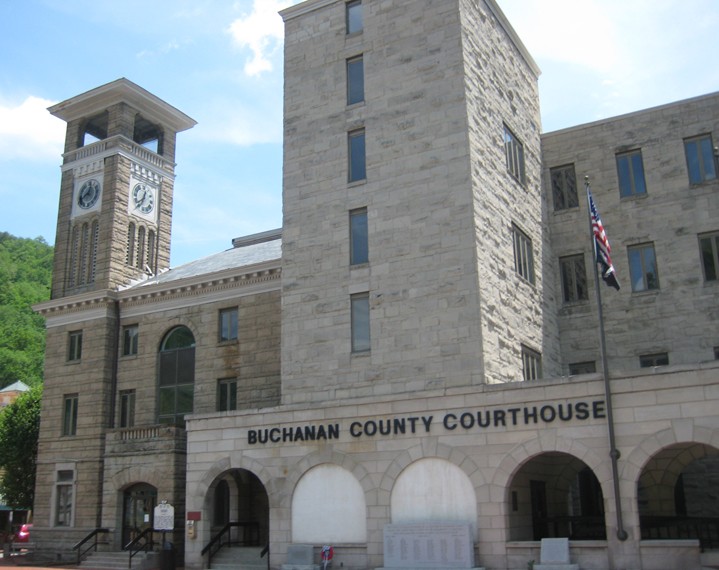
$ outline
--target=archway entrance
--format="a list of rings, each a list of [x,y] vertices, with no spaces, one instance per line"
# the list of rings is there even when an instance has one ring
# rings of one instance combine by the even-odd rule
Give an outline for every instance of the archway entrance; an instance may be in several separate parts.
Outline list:
[[[209,490],[208,502],[210,508],[211,532],[213,539],[220,533],[224,533],[230,542],[239,546],[256,546],[268,544],[269,538],[269,498],[264,486],[252,472],[244,469],[233,469],[222,474],[214,481]]]
[[[142,483],[138,483],[126,489],[123,494],[122,542],[123,547],[146,529],[152,527],[154,509],[157,502],[157,492],[156,488],[148,484]]]
[[[516,472],[509,487],[508,506],[510,529],[509,540],[522,541],[535,541],[544,538],[569,538],[573,540],[605,540],[606,536],[603,495],[600,484],[592,470],[582,461],[568,454],[556,452],[540,454],[528,461]]]
[[[638,505],[642,539],[699,539],[703,550],[719,548],[719,451],[711,446],[697,443],[683,443],[670,446],[659,451],[645,465],[638,482]]]

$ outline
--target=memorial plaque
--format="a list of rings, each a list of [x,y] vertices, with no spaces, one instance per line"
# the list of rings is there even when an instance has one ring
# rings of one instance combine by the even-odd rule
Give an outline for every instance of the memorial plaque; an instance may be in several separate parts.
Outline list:
[[[448,568],[474,568],[474,547],[471,532],[471,525],[463,523],[429,522],[425,523],[387,524],[384,529],[384,568]]]
[[[306,566],[313,565],[314,550],[312,545],[293,544],[288,546],[287,555],[287,565],[296,566]]]
[[[553,563],[568,564],[570,559],[569,556],[569,542],[567,538],[553,538],[549,539],[541,539],[540,561],[542,564]]]

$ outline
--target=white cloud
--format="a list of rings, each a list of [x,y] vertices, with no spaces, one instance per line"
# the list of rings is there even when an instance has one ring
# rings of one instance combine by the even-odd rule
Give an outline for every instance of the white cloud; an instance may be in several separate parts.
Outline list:
[[[297,2],[293,0],[253,0],[252,12],[234,21],[230,26],[229,31],[233,38],[234,42],[243,48],[250,48],[253,57],[247,61],[244,68],[246,75],[255,76],[273,69],[271,58],[280,48],[282,44],[284,32],[283,21],[277,12]]]
[[[30,159],[37,158],[44,159],[50,157],[58,159],[62,152],[65,135],[65,123],[48,112],[47,108],[56,102],[32,96],[28,96],[23,102],[15,106],[0,102],[0,153],[4,159]]]

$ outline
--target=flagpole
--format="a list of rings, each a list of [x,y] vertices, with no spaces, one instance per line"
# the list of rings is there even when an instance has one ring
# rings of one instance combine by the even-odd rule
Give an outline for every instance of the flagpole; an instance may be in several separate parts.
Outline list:
[[[597,306],[600,352],[605,394],[609,444],[612,469],[617,525],[617,538],[621,541],[627,540],[628,534],[624,528],[619,483],[618,460],[621,454],[616,447],[611,390],[609,380],[602,305],[597,258],[596,241],[593,228],[591,207],[589,202],[590,194],[589,176],[585,176],[585,187],[587,198],[589,222],[589,229],[592,240],[594,260],[593,259],[595,293]]]

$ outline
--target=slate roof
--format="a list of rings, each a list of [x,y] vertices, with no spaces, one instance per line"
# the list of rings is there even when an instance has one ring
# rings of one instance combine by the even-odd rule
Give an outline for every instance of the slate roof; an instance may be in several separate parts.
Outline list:
[[[280,262],[282,253],[281,249],[282,243],[279,232],[266,232],[266,234],[257,234],[266,238],[259,241],[253,241],[251,236],[233,241],[235,247],[179,266],[130,286],[128,289],[133,289],[149,285],[168,283],[178,280],[216,273],[224,270],[276,261]],[[245,241],[250,243],[244,245]]]

